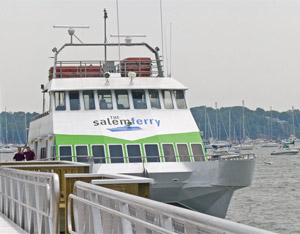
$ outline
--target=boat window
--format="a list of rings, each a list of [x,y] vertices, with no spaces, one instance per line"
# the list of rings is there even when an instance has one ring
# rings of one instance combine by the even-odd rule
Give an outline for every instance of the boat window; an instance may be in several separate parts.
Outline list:
[[[130,164],[131,163],[142,162],[141,156],[141,152],[140,145],[126,145],[128,155],[129,159]]]
[[[164,105],[165,109],[174,109],[173,101],[172,100],[171,91],[169,90],[162,90],[162,93]]]
[[[51,146],[50,150],[51,150],[50,156],[50,160],[53,159],[51,160],[56,160],[57,159],[56,154],[56,146],[54,145],[55,146]]]
[[[132,96],[135,110],[136,109],[147,109],[146,99],[145,95],[145,91],[143,90],[132,90]]]
[[[43,159],[47,158],[47,150],[46,152],[47,148],[46,147],[42,147],[40,150],[40,158]]]
[[[190,158],[187,144],[177,144],[177,148],[179,156],[181,162],[188,161],[190,161]]]
[[[187,108],[185,99],[184,95],[184,91],[182,90],[174,90],[174,95],[176,100],[176,104],[178,109],[185,109]]]
[[[202,145],[200,144],[191,144],[191,146],[195,162],[196,161],[202,161],[203,159],[204,154],[203,152]]]
[[[100,109],[113,109],[112,101],[112,97],[111,92],[110,90],[98,90],[98,97],[99,105]]]
[[[160,101],[159,97],[159,93],[158,90],[149,90],[149,96],[152,110],[153,109],[161,109]]]
[[[95,108],[94,96],[94,92],[91,90],[85,90],[87,91],[83,91],[83,97],[85,110],[94,110]]]
[[[55,92],[55,110],[59,111],[62,110],[66,110],[65,99],[65,92]]]
[[[79,95],[79,91],[70,91],[69,93],[70,105],[70,109],[73,110],[80,110],[80,104]]]
[[[109,150],[111,161],[111,163],[123,163],[124,161],[123,156],[123,152],[122,145],[109,145]]]
[[[68,161],[72,161],[72,151],[71,146],[59,146],[60,161],[61,160]]]
[[[115,90],[116,99],[117,103],[117,108],[120,109],[128,109],[131,107],[129,106],[128,91],[126,90]]]
[[[159,156],[159,152],[158,145],[156,144],[145,144],[145,151],[147,159],[147,162],[160,162]]]
[[[92,145],[92,154],[94,158],[94,163],[105,163],[105,150],[103,145]]]
[[[175,153],[173,144],[162,144],[164,156],[165,158],[165,162],[176,162]]]
[[[75,146],[76,154],[77,158],[77,162],[88,162],[88,148],[85,144],[85,146]]]

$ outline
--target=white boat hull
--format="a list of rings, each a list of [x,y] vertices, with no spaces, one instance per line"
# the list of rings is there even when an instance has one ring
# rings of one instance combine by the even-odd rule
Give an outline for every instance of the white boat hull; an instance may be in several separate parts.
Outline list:
[[[271,155],[294,155],[299,153],[299,150],[294,149],[296,150],[291,149],[287,149],[285,150],[281,150],[272,152]]]
[[[150,198],[159,201],[184,207],[218,217],[225,218],[226,214],[233,192],[238,189],[251,185],[255,164],[255,160],[219,160],[215,161],[204,162],[160,163],[145,163],[143,169],[143,164],[139,163],[131,164],[94,164],[93,173],[118,173],[149,177],[154,179],[155,183],[151,187],[150,194]]]

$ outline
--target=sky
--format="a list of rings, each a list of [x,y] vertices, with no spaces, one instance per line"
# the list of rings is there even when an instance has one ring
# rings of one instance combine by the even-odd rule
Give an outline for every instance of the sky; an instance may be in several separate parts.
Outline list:
[[[188,87],[188,100],[190,107],[201,106],[215,107],[216,101],[218,107],[241,106],[244,99],[246,108],[254,110],[258,107],[267,110],[287,111],[294,107],[300,109],[300,8],[300,1],[280,0],[162,0],[162,17],[164,36],[165,68],[165,72],[171,73],[173,77]],[[47,83],[49,67],[53,66],[52,48],[61,46],[69,41],[69,37],[65,29],[53,29],[53,25],[89,25],[90,29],[77,29],[76,34],[83,42],[103,42],[103,9],[106,8],[108,12],[107,30],[108,34],[117,34],[117,9],[115,0],[0,0],[0,110],[38,112],[42,112],[42,97],[40,85]],[[118,0],[120,26],[120,34],[146,34],[146,39],[132,39],[136,42],[144,41],[153,46],[162,48],[160,8],[160,0]],[[116,42],[116,39],[108,37],[108,42]]]

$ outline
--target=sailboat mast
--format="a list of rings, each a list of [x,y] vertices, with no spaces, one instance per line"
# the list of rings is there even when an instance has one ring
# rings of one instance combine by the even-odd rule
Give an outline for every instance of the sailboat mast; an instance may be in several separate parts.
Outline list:
[[[207,115],[207,121],[210,132],[211,137],[214,139],[214,137],[211,125],[209,115]]]
[[[215,102],[216,116],[216,139],[218,142],[218,118],[217,109],[218,111],[217,106],[217,102]]]
[[[229,141],[231,144],[231,110],[229,107],[229,117],[228,115],[229,121]]]
[[[244,108],[244,100],[242,100],[242,140],[245,140],[245,123]]]
[[[208,138],[207,137],[207,110],[205,105],[205,127],[204,132],[205,130],[204,135],[204,137],[207,141]]]
[[[272,105],[270,108],[271,113],[270,126],[270,135],[271,141],[273,137],[272,130]]]
[[[5,117],[6,121],[5,119],[6,127],[6,144],[8,144],[8,126],[7,113],[6,106],[5,108]]]
[[[294,106],[292,106],[292,114],[293,128],[293,135],[295,138],[295,126],[294,113]]]
[[[25,145],[27,142],[27,130],[26,117],[26,112],[24,112],[24,116],[25,114],[24,119],[24,124],[25,128],[24,129],[24,135]]]

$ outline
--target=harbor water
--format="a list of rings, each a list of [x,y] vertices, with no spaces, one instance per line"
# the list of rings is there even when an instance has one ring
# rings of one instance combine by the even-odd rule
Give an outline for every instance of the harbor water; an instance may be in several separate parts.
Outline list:
[[[278,148],[263,148],[257,145],[253,151],[256,154],[257,158],[256,166],[252,186],[236,191],[233,196],[227,214],[226,219],[240,223],[279,233],[289,234],[294,233],[300,233],[300,153],[293,155],[270,155],[271,152]]]

